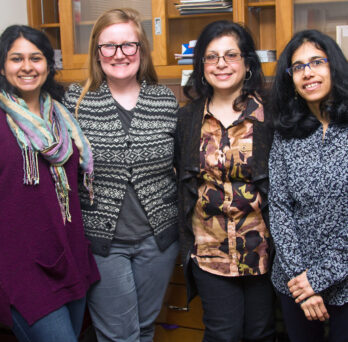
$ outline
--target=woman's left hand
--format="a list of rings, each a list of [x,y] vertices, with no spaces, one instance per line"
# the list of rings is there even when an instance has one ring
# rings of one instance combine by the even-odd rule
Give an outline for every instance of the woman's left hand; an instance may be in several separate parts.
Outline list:
[[[327,311],[326,307],[322,298],[320,295],[313,295],[301,304],[301,307],[307,319],[311,321],[313,320],[317,320],[324,321],[329,319],[329,315]]]
[[[291,279],[287,284],[289,289],[296,303],[299,303],[315,294],[315,293],[310,284],[307,278],[307,271],[305,271],[293,279]]]

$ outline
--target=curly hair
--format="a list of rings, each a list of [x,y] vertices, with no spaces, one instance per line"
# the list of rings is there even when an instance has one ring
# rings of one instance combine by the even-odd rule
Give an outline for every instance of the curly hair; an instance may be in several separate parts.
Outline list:
[[[285,138],[303,138],[308,136],[318,128],[320,124],[319,120],[312,114],[306,102],[303,98],[296,94],[292,77],[286,73],[286,68],[291,66],[292,57],[296,50],[303,44],[307,42],[313,43],[317,49],[322,50],[328,56],[332,87],[331,91],[328,97],[322,100],[320,104],[320,110],[321,114],[326,116],[332,122],[340,124],[348,124],[348,62],[340,48],[333,39],[319,31],[315,30],[305,30],[295,34],[285,48],[280,56],[277,64],[276,73],[272,89],[270,101],[270,107],[272,112],[274,128]]]
[[[200,98],[211,98],[213,95],[213,89],[211,85],[202,81],[204,78],[204,65],[202,61],[208,46],[212,40],[225,36],[232,36],[236,38],[238,46],[244,59],[245,66],[248,66],[253,76],[244,81],[241,93],[234,103],[234,109],[240,110],[239,106],[245,102],[249,95],[253,95],[261,101],[264,90],[264,76],[261,68],[261,64],[255,50],[255,44],[249,32],[240,24],[227,20],[219,20],[209,24],[203,29],[198,38],[194,51],[194,56],[193,71],[189,79],[187,84],[184,88],[184,93],[189,99]]]

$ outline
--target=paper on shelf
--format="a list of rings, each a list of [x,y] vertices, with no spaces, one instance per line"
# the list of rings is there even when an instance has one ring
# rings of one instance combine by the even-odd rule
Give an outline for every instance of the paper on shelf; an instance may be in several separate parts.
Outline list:
[[[182,70],[181,85],[181,86],[185,86],[187,83],[192,72],[192,70]]]

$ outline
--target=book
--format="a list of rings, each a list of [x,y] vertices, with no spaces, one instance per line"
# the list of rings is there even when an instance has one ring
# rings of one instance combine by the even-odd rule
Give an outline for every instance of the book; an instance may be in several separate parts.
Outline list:
[[[232,12],[232,0],[211,0],[207,1],[185,0],[181,0],[180,3],[175,3],[175,7],[178,9],[180,14],[183,15],[196,14],[211,13],[228,12]]]
[[[184,59],[179,59],[178,61],[178,65],[192,65],[193,63],[193,58],[182,58]]]
[[[272,62],[276,61],[276,51],[274,50],[256,50],[256,52],[258,56],[261,63],[264,62]]]
[[[227,8],[225,9],[198,9],[186,11],[180,11],[180,15],[191,15],[198,14],[215,13],[219,13],[232,12],[232,8]]]
[[[215,2],[223,2],[227,0],[180,0],[180,3],[184,4],[185,3],[205,3],[214,1]]]
[[[175,59],[191,58],[193,58],[194,55],[192,54],[179,54],[175,53],[174,55]]]
[[[223,1],[222,2],[218,1],[213,1],[209,2],[204,2],[194,3],[176,4],[175,7],[181,9],[179,8],[184,8],[209,7],[217,7],[232,6],[232,4],[231,2]]]
[[[342,50],[346,58],[348,59],[348,25],[337,25],[336,28],[336,41]]]

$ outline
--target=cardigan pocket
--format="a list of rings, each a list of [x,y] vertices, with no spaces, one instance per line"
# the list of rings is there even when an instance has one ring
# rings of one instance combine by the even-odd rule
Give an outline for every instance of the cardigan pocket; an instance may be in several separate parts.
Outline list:
[[[59,236],[58,232],[50,228],[37,229],[35,233],[37,237],[31,248],[31,252],[33,256],[33,262],[35,263],[37,276],[53,291],[56,291],[62,288],[71,286],[75,284],[79,281],[78,273],[78,269],[72,255],[67,253],[69,252],[67,242]]]
[[[62,288],[72,286],[78,283],[79,279],[73,265],[70,264],[68,258],[67,258],[65,249],[64,248],[60,255],[52,263],[48,263],[43,261],[36,258],[35,261],[42,271],[44,272],[52,290],[57,291]]]

